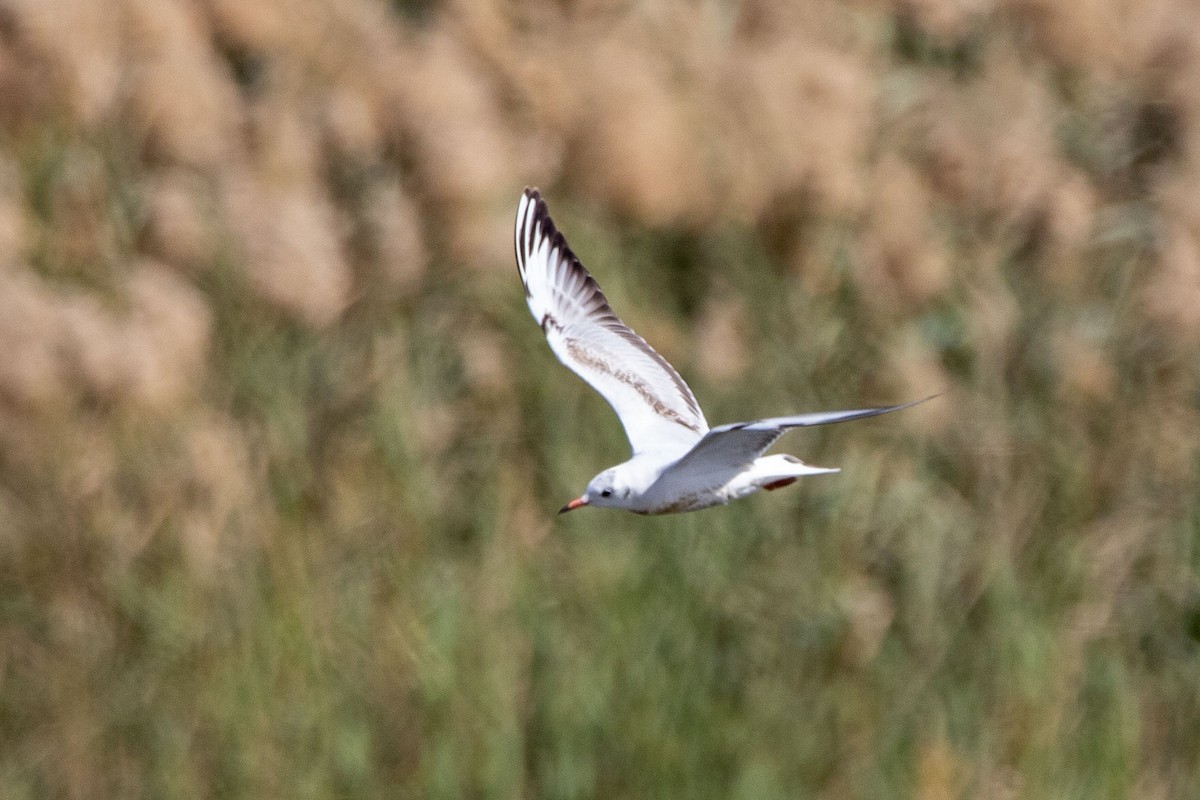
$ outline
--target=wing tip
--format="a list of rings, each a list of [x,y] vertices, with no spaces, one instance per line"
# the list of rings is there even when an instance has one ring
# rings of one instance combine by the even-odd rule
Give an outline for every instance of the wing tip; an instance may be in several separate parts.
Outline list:
[[[522,242],[528,251],[535,241],[549,242],[549,250],[559,252],[559,259],[571,275],[575,276],[583,283],[583,287],[603,305],[607,307],[607,301],[598,284],[582,264],[570,247],[563,233],[558,229],[551,216],[547,204],[536,187],[525,187],[523,194],[523,202],[518,211],[518,266],[523,272],[524,264],[520,251]],[[527,203],[532,203],[533,207],[530,213]]]
[[[540,218],[547,217],[546,205],[537,188],[526,186],[519,202],[515,220],[514,237],[514,253],[519,274],[524,285],[526,297],[531,296],[526,277],[526,261],[536,233],[536,226]],[[530,214],[531,203],[534,208]]]
[[[894,406],[886,407],[884,410],[888,412],[893,411],[904,410],[924,403],[939,397],[943,395],[943,392],[938,392],[924,398],[900,404]]]
[[[707,430],[707,425],[694,395],[669,362],[617,317],[598,283],[582,264],[551,217],[548,206],[537,187],[525,186],[518,208],[515,235],[516,259],[526,298],[535,319],[548,335],[547,327],[561,327],[558,318],[549,313],[553,304],[544,295],[535,300],[535,294],[546,295],[544,283],[548,281],[556,285],[555,293],[568,292],[578,304],[578,310],[596,324],[627,340],[660,366],[670,379],[697,429]],[[531,288],[531,276],[527,275],[528,259],[539,251],[555,256],[545,265],[546,275],[539,273],[536,282],[539,286]]]

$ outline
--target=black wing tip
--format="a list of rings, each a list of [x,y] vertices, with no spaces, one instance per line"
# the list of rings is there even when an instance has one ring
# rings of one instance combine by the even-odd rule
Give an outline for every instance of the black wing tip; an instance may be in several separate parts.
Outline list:
[[[526,244],[531,244],[534,238],[551,239],[553,244],[561,246],[565,254],[570,252],[562,235],[558,230],[550,216],[548,206],[537,187],[527,187],[523,191],[523,197],[533,203],[533,211],[531,220],[526,210],[524,217],[520,221],[521,228],[517,237]],[[532,223],[528,228],[524,227],[527,220]]]
[[[607,308],[608,304],[598,284],[582,264],[567,242],[563,233],[558,229],[550,215],[548,205],[541,196],[537,188],[526,187],[524,194],[535,203],[533,215],[534,230],[538,231],[539,238],[549,240],[551,248],[559,251],[562,260],[571,272],[582,275],[585,289],[602,304]]]
[[[518,269],[524,282],[524,261],[521,250],[531,248],[535,240],[549,240],[551,248],[559,252],[561,260],[572,273],[582,275],[585,290],[588,294],[589,299],[601,306],[600,311],[608,311],[611,315],[611,309],[598,284],[571,249],[565,237],[555,224],[549,213],[548,205],[542,197],[538,188],[526,186],[522,196],[533,203],[532,216],[527,211],[518,218],[518,227],[516,239],[516,258]],[[529,290],[526,284],[525,291],[529,297]]]
[[[863,409],[861,410],[871,416],[903,410],[919,405],[934,399],[943,395],[942,391],[923,398],[898,404],[887,406],[877,406]]]
[[[548,211],[546,204],[537,188],[527,186],[523,191],[523,199],[533,202],[533,210],[532,221],[527,209],[519,205],[516,223],[516,233],[514,244],[517,267],[523,283],[525,284],[523,248],[528,253],[537,224],[542,221],[542,231],[545,232],[549,222],[549,229],[553,232],[553,224],[549,219]],[[530,294],[527,284],[524,290],[527,298]]]
[[[889,407],[886,410],[890,411],[907,409],[929,401],[942,396],[944,392],[939,392],[920,399]]]
[[[940,392],[921,399],[906,402],[888,406],[880,406],[864,409],[864,417],[875,416],[908,409],[924,403],[943,395]],[[853,421],[853,418],[844,421]]]
[[[691,412],[698,418],[703,418],[699,405],[687,385],[668,361],[617,317],[599,284],[583,265],[568,244],[565,237],[552,220],[548,207],[538,188],[526,186],[523,191],[523,196],[534,204],[532,217],[526,216],[522,221],[518,238],[528,244],[535,234],[541,239],[550,241],[551,248],[559,252],[561,262],[572,275],[583,278],[579,294],[589,305],[588,313],[594,322],[606,327],[645,351],[650,358],[661,365],[676,386],[680,397]],[[547,319],[542,318],[542,329],[546,331]],[[522,263],[521,255],[518,251],[517,257],[519,269]],[[529,231],[525,227],[525,221],[530,221]],[[525,290],[528,298],[529,290],[527,284]],[[551,317],[552,324],[558,322]]]
[[[523,231],[522,238],[526,240],[532,239],[535,229],[538,233],[538,238],[551,240],[551,247],[558,248],[568,261],[573,262],[571,266],[583,269],[582,265],[571,250],[564,237],[555,224],[549,212],[548,205],[541,195],[538,188],[526,186],[523,192],[523,196],[534,203],[532,219],[533,225],[527,234]]]
[[[941,392],[916,400],[894,405],[876,407],[863,410],[862,416],[858,417],[852,417],[845,420],[836,420],[839,421],[853,421],[857,419],[867,418],[904,410],[914,407],[941,396]]]

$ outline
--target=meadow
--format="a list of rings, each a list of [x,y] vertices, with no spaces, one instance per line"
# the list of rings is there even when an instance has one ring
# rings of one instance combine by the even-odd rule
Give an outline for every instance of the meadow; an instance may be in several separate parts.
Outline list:
[[[0,14],[0,798],[665,798],[1189,798],[1200,796],[1200,15],[1188,0],[831,0],[463,1],[457,0],[12,0]],[[629,450],[615,417],[599,397],[555,361],[525,305],[512,257],[511,218],[523,186],[539,185],[559,226],[623,318],[683,372],[712,422],[939,397],[898,415],[789,434],[776,449],[843,471],[698,514],[651,518],[594,509],[554,512]]]

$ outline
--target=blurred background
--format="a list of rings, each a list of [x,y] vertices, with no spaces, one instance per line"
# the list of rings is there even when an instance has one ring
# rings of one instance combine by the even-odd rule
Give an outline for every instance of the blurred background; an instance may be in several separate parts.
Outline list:
[[[395,0],[1,0],[0,20],[0,796],[7,798],[364,797],[583,798],[1188,798],[1200,796],[1200,11],[1190,0],[745,0]],[[603,401],[555,361],[525,306],[512,257],[511,220],[523,186],[540,185],[560,226],[622,316],[682,370],[713,422],[942,397],[885,419],[790,434],[783,450],[845,471],[712,511],[661,519],[593,510],[554,516],[594,473],[628,455],[620,427]]]

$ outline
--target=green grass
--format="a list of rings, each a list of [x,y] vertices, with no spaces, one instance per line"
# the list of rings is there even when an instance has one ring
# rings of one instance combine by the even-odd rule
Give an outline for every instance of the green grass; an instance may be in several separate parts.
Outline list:
[[[4,635],[0,793],[7,797],[87,796],[170,797],[915,797],[988,796],[1010,786],[1022,797],[1128,797],[1143,791],[1142,776],[1177,798],[1200,786],[1200,643],[1194,475],[1156,472],[1152,413],[1173,399],[1144,396],[1133,358],[1119,362],[1128,406],[1069,410],[1027,372],[1029,360],[996,370],[955,335],[956,392],[934,402],[946,429],[921,436],[901,416],[789,437],[787,449],[846,471],[710,512],[660,520],[600,511],[553,514],[596,471],[624,456],[620,428],[600,399],[555,362],[525,312],[514,275],[485,277],[481,288],[451,278],[407,309],[349,316],[338,328],[313,334],[258,315],[232,288],[211,288],[220,324],[208,402],[227,413],[249,446],[261,507],[228,520],[213,567],[190,560],[164,475],[178,468],[178,433],[170,423],[128,425],[101,409],[44,421],[63,442],[40,476],[5,474],[0,594]],[[702,283],[728,263],[756,316],[749,345],[757,366],[741,385],[695,385],[715,421],[862,401],[855,391],[881,366],[878,344],[899,331],[859,315],[853,300],[809,296],[745,235],[716,241],[722,263],[689,265]],[[109,426],[120,448],[117,478],[91,506],[61,507],[78,434],[90,425]],[[646,301],[641,281],[663,294],[677,284],[637,272],[616,277],[621,263],[650,270],[651,258],[611,243],[593,267],[636,318],[688,303],[683,295]],[[460,314],[511,358],[506,395],[472,388],[460,354]],[[1030,354],[1044,343],[1037,311],[1019,327]],[[939,337],[937,323],[915,321],[921,336]],[[685,338],[693,319],[675,320]]]
[[[317,331],[269,308],[247,283],[232,245],[186,275],[212,310],[211,352],[194,394],[152,410],[82,391],[26,404],[0,390],[0,798],[577,798],[1190,798],[1200,795],[1200,376],[1192,340],[1147,312],[1143,291],[1154,272],[1163,219],[1149,189],[1153,169],[1116,145],[1103,101],[1050,82],[1063,119],[1055,142],[1096,192],[1095,228],[1065,268],[1033,223],[931,197],[928,248],[949,259],[949,285],[930,300],[893,302],[864,283],[856,249],[869,221],[828,216],[798,191],[777,220],[651,230],[549,189],[556,220],[622,315],[681,367],[714,424],[763,415],[904,401],[906,345],[927,358],[941,396],[923,407],[874,420],[789,434],[780,448],[844,472],[697,514],[653,519],[594,509],[555,514],[596,472],[626,458],[628,444],[605,402],[555,361],[525,306],[514,266],[454,263],[436,234],[429,273],[410,292],[373,293],[365,245],[354,255],[359,295],[334,324]],[[54,116],[5,131],[29,228],[28,280],[121,309],[121,283],[138,259],[154,168],[121,128],[86,136]],[[1001,35],[969,29],[956,39],[878,20],[894,84],[923,102],[929,71],[954,87],[979,80]],[[372,182],[420,182],[401,135],[398,151],[321,176],[362,239]],[[748,370],[734,379],[707,378],[696,345],[712,298],[740,305]],[[1062,341],[1080,343],[1113,378],[1106,392],[1082,392],[1070,377],[1078,354]],[[918,147],[889,129],[874,143],[882,153],[920,161]],[[404,18],[435,26],[441,3],[396,2]],[[450,201],[427,199],[420,212],[436,221]]]

